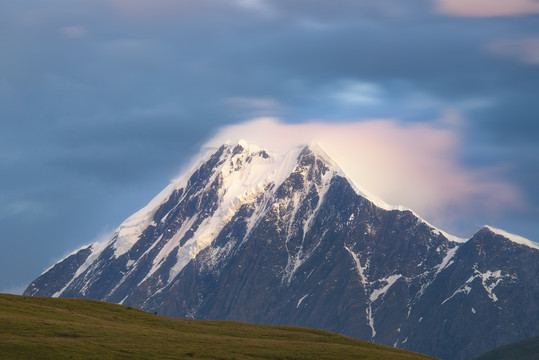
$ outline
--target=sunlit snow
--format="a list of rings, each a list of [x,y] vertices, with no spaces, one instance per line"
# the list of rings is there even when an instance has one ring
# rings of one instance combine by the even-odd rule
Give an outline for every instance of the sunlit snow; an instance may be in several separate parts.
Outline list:
[[[509,233],[503,230],[499,229],[486,225],[485,227],[494,233],[498,235],[500,235],[506,238],[515,243],[528,246],[529,247],[539,250],[539,243],[536,243],[525,238],[520,236]]]

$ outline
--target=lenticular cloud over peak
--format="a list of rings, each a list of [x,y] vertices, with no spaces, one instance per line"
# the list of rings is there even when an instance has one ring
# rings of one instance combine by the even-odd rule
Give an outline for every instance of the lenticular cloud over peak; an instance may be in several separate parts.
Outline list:
[[[394,119],[374,119],[350,123],[326,123],[320,121],[296,124],[286,124],[275,118],[257,118],[241,124],[224,127],[205,146],[216,146],[225,142],[245,139],[269,150],[281,153],[302,144],[318,143],[355,183],[390,205],[400,205],[412,209],[422,216],[438,225],[451,228],[466,217],[476,213],[498,216],[508,209],[515,209],[525,206],[515,186],[502,178],[500,169],[470,167],[462,164],[460,134],[457,127],[446,127],[441,122],[437,125],[422,123],[407,123]]]

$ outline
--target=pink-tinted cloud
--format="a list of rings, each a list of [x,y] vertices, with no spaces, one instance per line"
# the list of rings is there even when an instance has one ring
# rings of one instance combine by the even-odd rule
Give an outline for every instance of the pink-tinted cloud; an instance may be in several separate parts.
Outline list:
[[[486,46],[487,51],[499,56],[516,60],[523,63],[530,64],[539,65],[539,38],[526,38],[524,39],[505,39],[494,41]]]
[[[516,16],[534,14],[539,13],[539,2],[535,0],[436,0],[438,11],[451,15],[473,17],[488,17],[511,16]]]
[[[522,205],[518,190],[509,183],[499,179],[499,169],[473,168],[462,165],[459,159],[461,146],[458,128],[448,126],[445,118],[435,124],[407,124],[394,119],[380,119],[340,124],[317,122],[298,124],[285,124],[274,118],[262,118],[223,128],[207,145],[217,145],[228,140],[244,139],[280,153],[286,152],[291,147],[316,141],[334,159],[356,184],[387,203],[394,205],[402,205],[412,209],[433,223],[450,228],[453,223],[477,212],[495,215],[509,209],[514,209]],[[458,117],[451,112],[447,116]]]

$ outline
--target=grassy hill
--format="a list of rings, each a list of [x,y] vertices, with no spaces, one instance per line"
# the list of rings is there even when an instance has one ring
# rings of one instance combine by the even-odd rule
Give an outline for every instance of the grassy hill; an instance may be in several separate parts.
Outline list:
[[[0,294],[0,359],[7,359],[298,359],[434,359],[423,355],[373,344],[324,331],[290,326],[267,326],[228,321],[204,321],[166,318],[129,307],[91,300],[77,299],[57,299]]]
[[[539,336],[531,338],[515,343],[504,346],[493,350],[488,352],[481,356],[474,359],[475,360],[539,360]]]

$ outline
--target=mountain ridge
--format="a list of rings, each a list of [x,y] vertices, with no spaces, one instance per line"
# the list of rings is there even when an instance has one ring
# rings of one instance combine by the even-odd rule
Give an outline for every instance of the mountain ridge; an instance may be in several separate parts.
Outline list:
[[[538,306],[539,283],[531,275],[537,274],[538,250],[485,227],[465,242],[434,227],[410,210],[399,207],[382,207],[365,196],[320,147],[314,145],[298,147],[283,156],[244,142],[223,145],[207,153],[190,171],[174,181],[144,208],[125,221],[108,241],[83,248],[52,267],[29,286],[24,294],[69,297],[90,297],[138,307],[170,316],[209,319],[227,319],[270,324],[292,324],[321,328],[376,342],[448,358],[467,359],[503,343],[534,335],[539,328],[528,321],[538,318],[532,311]],[[497,313],[500,304],[512,310],[516,301],[512,292],[519,289],[531,308]],[[495,332],[502,322],[511,321],[514,314],[520,319],[509,332]],[[481,321],[493,327],[475,341],[472,329],[481,327]],[[472,319],[453,319],[454,313],[465,315],[463,310],[477,315]],[[511,265],[508,256],[519,262],[520,268]],[[495,313],[499,323],[490,318]]]

